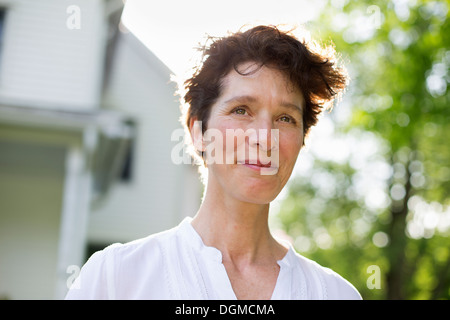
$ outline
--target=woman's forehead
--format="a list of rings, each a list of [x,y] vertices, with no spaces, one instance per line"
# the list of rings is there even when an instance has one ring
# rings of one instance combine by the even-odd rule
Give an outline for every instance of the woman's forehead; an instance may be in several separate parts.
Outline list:
[[[234,96],[258,97],[260,96],[278,99],[285,101],[289,101],[294,104],[302,104],[304,99],[301,92],[289,79],[285,73],[275,68],[266,66],[261,66],[252,62],[238,65],[237,71],[233,68],[223,79],[221,87],[221,97],[228,100]]]

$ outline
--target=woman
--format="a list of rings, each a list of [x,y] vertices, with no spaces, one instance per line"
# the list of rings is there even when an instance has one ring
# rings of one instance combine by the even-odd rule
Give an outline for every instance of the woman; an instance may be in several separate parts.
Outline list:
[[[322,267],[296,253],[292,246],[278,241],[272,236],[268,227],[269,206],[283,188],[290,176],[306,135],[323,107],[328,104],[345,88],[346,74],[334,64],[334,50],[317,48],[271,26],[260,26],[215,40],[204,51],[204,61],[186,83],[184,123],[193,146],[207,172],[206,189],[202,203],[194,218],[186,218],[176,228],[129,243],[113,245],[93,255],[83,268],[79,277],[67,295],[67,299],[333,299],[360,299],[360,295],[352,285],[331,270]]]

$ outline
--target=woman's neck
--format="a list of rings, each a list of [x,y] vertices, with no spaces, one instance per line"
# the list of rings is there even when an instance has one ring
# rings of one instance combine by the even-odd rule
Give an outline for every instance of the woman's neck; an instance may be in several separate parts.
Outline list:
[[[246,265],[254,263],[265,263],[267,259],[278,260],[286,253],[286,249],[275,240],[270,233],[268,225],[269,204],[257,204],[244,202],[224,196],[220,191],[210,188],[206,190],[203,202],[192,222],[193,226],[202,238],[205,245],[214,247],[220,250],[224,261],[231,261],[235,264],[241,264]]]

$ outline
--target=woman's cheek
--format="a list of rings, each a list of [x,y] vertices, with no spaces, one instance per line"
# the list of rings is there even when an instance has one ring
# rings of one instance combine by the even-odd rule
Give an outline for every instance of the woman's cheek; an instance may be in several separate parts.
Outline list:
[[[218,123],[218,128],[222,134],[223,149],[227,164],[231,164],[235,162],[236,156],[236,151],[242,149],[242,144],[245,143],[245,138],[244,140],[242,132],[246,131],[244,130],[240,124],[235,121],[229,120],[224,119],[219,125]]]
[[[302,146],[303,140],[303,135],[296,132],[282,132],[280,129],[280,144],[279,148],[280,152],[280,160],[284,162],[295,162],[300,151]]]
[[[236,159],[236,150],[237,148],[236,143],[241,140],[236,138],[236,133],[239,133],[240,129],[234,122],[226,119],[222,119],[222,121],[218,121],[211,124],[210,128],[213,128],[214,138],[209,141],[209,145],[208,147],[209,153],[214,153],[213,161],[217,164],[234,164]]]

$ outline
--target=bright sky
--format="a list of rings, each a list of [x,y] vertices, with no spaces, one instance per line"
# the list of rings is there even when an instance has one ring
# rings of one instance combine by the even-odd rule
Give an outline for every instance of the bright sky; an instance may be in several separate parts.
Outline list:
[[[315,18],[320,8],[325,4],[323,0],[310,1],[306,0],[257,0],[240,0],[214,1],[208,0],[169,0],[161,1],[139,0],[127,0],[122,19],[124,25],[132,32],[177,75],[182,76],[192,65],[191,60],[195,58],[195,47],[204,42],[205,35],[218,36],[224,35],[229,31],[235,31],[246,24],[287,24],[300,25]]]

